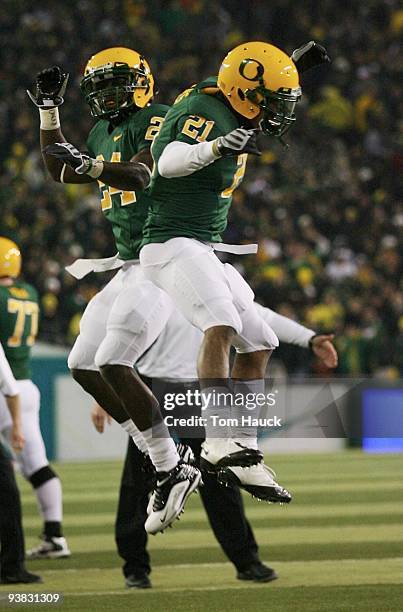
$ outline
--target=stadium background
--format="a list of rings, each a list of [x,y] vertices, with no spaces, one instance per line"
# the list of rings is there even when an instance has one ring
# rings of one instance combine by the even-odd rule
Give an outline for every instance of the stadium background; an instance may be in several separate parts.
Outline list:
[[[403,13],[397,0],[350,1],[232,0],[82,0],[73,3],[3,0],[0,21],[2,39],[0,69],[0,235],[8,235],[22,246],[25,278],[39,289],[43,314],[39,340],[47,343],[46,356],[35,359],[35,380],[41,385],[44,432],[49,453],[77,459],[87,449],[100,454],[123,445],[124,439],[111,430],[104,439],[92,432],[78,387],[66,376],[65,354],[78,332],[79,318],[90,298],[106,280],[106,275],[93,275],[79,283],[63,271],[77,256],[102,257],[113,254],[112,233],[100,213],[96,188],[56,185],[44,174],[38,144],[38,116],[25,94],[39,69],[58,63],[72,74],[61,115],[64,136],[82,147],[92,123],[78,86],[88,56],[106,46],[124,45],[141,50],[149,59],[158,81],[161,102],[171,103],[181,89],[215,71],[226,51],[242,40],[264,38],[290,51],[311,38],[325,43],[333,60],[331,67],[320,68],[302,78],[304,98],[298,110],[298,122],[287,137],[290,149],[263,139],[263,158],[249,161],[245,182],[235,195],[226,241],[259,241],[259,256],[234,260],[246,272],[260,301],[321,331],[335,331],[341,358],[337,374],[352,380],[368,375],[398,385],[403,369],[403,315],[401,234],[403,219],[401,198],[402,142],[402,98],[399,83],[399,42],[403,28]],[[198,501],[192,499],[181,523],[170,535],[151,541],[154,590],[135,601],[142,611],[168,610],[257,611],[318,610],[401,611],[402,560],[402,454],[374,455],[345,450],[336,438],[326,447],[332,454],[271,457],[270,462],[295,494],[295,502],[287,509],[265,507],[246,497],[248,516],[257,532],[263,559],[280,571],[281,579],[269,587],[236,583],[233,571],[214,542]],[[74,554],[66,563],[51,561],[29,565],[44,575],[46,590],[65,592],[64,610],[125,610],[134,594],[124,592],[112,533],[121,462],[106,462],[64,463],[58,467],[64,486],[65,530]],[[295,378],[329,375],[302,351],[283,347],[276,353],[277,373],[287,372]],[[21,480],[27,547],[34,545],[41,527],[32,492]],[[57,440],[57,420],[64,440]],[[377,404],[386,407],[384,394]]]
[[[244,184],[236,191],[226,241],[259,241],[259,256],[239,259],[260,301],[321,331],[336,331],[341,357],[338,373],[350,376],[366,374],[395,378],[403,371],[402,256],[399,243],[403,222],[403,210],[399,192],[402,164],[402,98],[399,83],[399,40],[403,27],[403,13],[397,0],[350,2],[332,0],[293,2],[289,0],[214,1],[198,0],[113,0],[103,3],[90,0],[69,4],[47,1],[3,0],[0,121],[1,193],[0,233],[15,238],[23,249],[25,278],[40,290],[43,313],[39,340],[70,346],[78,331],[79,318],[90,298],[105,280],[105,275],[94,275],[78,284],[63,269],[78,256],[103,257],[114,253],[110,230],[99,211],[98,193],[94,187],[56,185],[44,174],[38,144],[38,118],[25,93],[40,68],[58,63],[72,74],[61,113],[64,135],[82,147],[92,122],[78,86],[87,59],[99,49],[118,44],[140,49],[149,59],[157,78],[161,101],[169,103],[188,85],[216,71],[225,52],[243,39],[271,40],[289,52],[311,38],[325,42],[334,63],[302,76],[304,99],[298,110],[298,122],[287,137],[290,147],[286,152],[279,143],[263,139],[264,154],[260,160],[250,160]],[[282,348],[277,354],[292,374],[319,373],[317,364],[308,361],[304,352]]]

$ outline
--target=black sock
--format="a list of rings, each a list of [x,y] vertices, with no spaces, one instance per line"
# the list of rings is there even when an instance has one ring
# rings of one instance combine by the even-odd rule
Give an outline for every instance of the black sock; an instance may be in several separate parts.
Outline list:
[[[46,521],[44,524],[44,534],[46,538],[58,537],[62,537],[63,536],[61,523],[56,521]]]

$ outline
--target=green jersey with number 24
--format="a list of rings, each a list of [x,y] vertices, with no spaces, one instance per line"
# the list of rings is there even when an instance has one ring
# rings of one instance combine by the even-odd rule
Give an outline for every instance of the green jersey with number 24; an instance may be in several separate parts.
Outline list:
[[[99,159],[112,162],[125,162],[130,161],[132,157],[144,149],[150,147],[162,124],[169,107],[164,105],[152,104],[129,115],[127,119],[114,128],[107,120],[99,120],[91,131],[87,140],[87,145],[90,155]],[[126,260],[137,259],[142,236],[143,226],[147,216],[149,205],[149,197],[147,192],[123,191],[106,185],[98,180],[101,193],[101,207],[106,217],[111,224],[120,258]]]
[[[211,78],[187,90],[180,95],[167,114],[163,125],[152,147],[152,153],[155,163],[150,192],[151,198],[150,212],[145,226],[143,244],[160,242],[164,242],[174,237],[188,237],[210,242],[220,242],[222,233],[225,229],[233,192],[242,180],[245,170],[247,154],[232,157],[220,158],[204,168],[189,175],[177,178],[164,178],[158,172],[158,161],[165,147],[174,140],[194,145],[201,142],[213,140],[241,126],[239,120],[219,96],[216,79]]]

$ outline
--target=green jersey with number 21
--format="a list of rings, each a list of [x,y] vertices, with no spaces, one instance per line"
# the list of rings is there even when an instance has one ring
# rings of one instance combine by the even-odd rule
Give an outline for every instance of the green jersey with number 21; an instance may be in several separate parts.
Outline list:
[[[225,229],[233,192],[242,180],[245,170],[247,154],[232,157],[220,158],[204,168],[189,175],[177,178],[164,178],[158,172],[158,161],[165,147],[175,140],[193,145],[205,141],[211,141],[241,126],[237,117],[219,96],[216,79],[211,78],[187,90],[180,95],[167,114],[163,125],[152,147],[152,153],[155,163],[150,192],[151,198],[150,212],[145,226],[143,244],[164,242],[174,237],[188,237],[210,242],[220,242],[222,233]]]
[[[169,107],[164,105],[156,104],[151,105],[130,114],[127,119],[115,127],[105,120],[98,121],[91,131],[87,140],[88,150],[91,156],[110,162],[125,162],[130,161],[132,157],[144,149],[149,148],[160,129]],[[101,193],[101,205],[103,213],[111,224],[120,258],[126,260],[137,259],[142,236],[143,225],[147,217],[149,205],[149,197],[147,192],[123,191],[106,185],[98,180]]]

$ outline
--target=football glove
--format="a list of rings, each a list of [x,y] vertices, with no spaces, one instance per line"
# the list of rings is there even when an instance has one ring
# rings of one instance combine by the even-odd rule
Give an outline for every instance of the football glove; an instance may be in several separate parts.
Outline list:
[[[46,146],[42,151],[47,155],[51,155],[73,169],[78,175],[86,174],[90,171],[96,161],[87,155],[82,153],[71,144],[66,142],[56,143]]]
[[[293,51],[291,58],[295,64],[299,73],[302,73],[316,66],[326,63],[330,63],[331,59],[324,47],[314,41],[311,41]]]
[[[217,138],[214,143],[213,148],[221,157],[237,156],[241,154],[246,153],[257,155],[261,155],[261,151],[257,148],[257,138],[258,130],[241,128],[237,128],[226,135]]]
[[[64,101],[63,97],[66,89],[69,76],[69,74],[64,72],[62,68],[56,66],[43,70],[37,74],[34,94],[27,90],[27,93],[32,102],[39,108],[48,108],[60,106]]]

